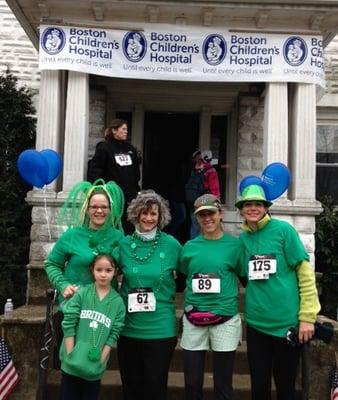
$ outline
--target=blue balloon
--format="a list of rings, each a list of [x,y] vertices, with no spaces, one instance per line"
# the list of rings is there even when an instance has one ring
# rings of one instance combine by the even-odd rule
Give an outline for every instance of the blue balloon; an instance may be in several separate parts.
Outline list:
[[[249,175],[249,176],[244,177],[241,181],[239,185],[239,192],[241,196],[243,191],[247,186],[254,185],[258,185],[262,186],[262,182],[261,178],[258,177],[253,175]]]
[[[40,153],[47,163],[48,165],[48,172],[45,184],[49,184],[57,178],[61,172],[62,168],[62,162],[60,157],[56,151],[50,149],[46,149],[41,151],[40,152]]]
[[[261,177],[263,183],[264,183],[265,187],[264,187],[267,199],[268,200],[273,200],[277,198],[283,194],[287,189],[291,181],[291,174],[287,166],[280,162],[276,162],[268,165],[263,171]]]
[[[31,185],[36,187],[41,188],[45,185],[48,175],[48,165],[46,161],[43,157],[38,151],[34,150],[24,150],[19,156],[17,161],[17,165],[18,171],[20,175],[25,181]]]

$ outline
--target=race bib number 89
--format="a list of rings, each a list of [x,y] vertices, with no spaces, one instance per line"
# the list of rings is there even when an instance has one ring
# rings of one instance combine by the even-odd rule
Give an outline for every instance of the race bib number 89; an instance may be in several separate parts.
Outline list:
[[[269,275],[276,273],[277,265],[275,255],[271,254],[266,255],[254,255],[250,257],[249,264],[249,280],[269,279]]]
[[[192,278],[192,291],[195,293],[220,293],[220,280],[219,275],[215,274],[205,274],[197,273],[199,274],[194,274]]]
[[[128,312],[132,313],[133,312],[152,312],[156,310],[156,299],[153,292],[151,288],[136,288],[138,289],[133,289],[129,292],[128,297]]]

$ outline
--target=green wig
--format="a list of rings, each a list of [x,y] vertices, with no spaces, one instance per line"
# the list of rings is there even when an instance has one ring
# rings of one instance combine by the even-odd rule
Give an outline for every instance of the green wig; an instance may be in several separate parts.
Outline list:
[[[101,193],[106,195],[110,204],[110,213],[108,214],[104,224],[103,229],[112,226],[119,230],[123,231],[121,220],[124,210],[124,196],[120,187],[113,181],[105,183],[103,179],[98,179],[93,184],[87,181],[82,181],[74,185],[60,211],[58,218],[58,224],[70,227],[80,227],[89,224],[89,218],[87,212],[90,199],[93,195]]]

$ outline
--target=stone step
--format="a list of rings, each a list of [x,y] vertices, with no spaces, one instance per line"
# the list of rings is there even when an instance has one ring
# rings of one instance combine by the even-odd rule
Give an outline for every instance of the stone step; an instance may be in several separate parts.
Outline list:
[[[106,400],[111,399],[118,400],[122,400],[122,393],[120,376],[118,370],[106,371],[106,372],[102,380],[101,389],[99,400]],[[184,398],[184,378],[183,373],[174,372],[170,372],[168,378],[168,400],[179,400]],[[234,400],[250,400],[250,380],[248,375],[234,375],[233,378],[234,396]],[[59,371],[54,370],[49,374],[47,395],[49,400],[58,400],[58,389],[61,377]],[[204,400],[212,400],[213,396],[213,379],[211,374],[205,372],[204,379]]]
[[[50,287],[50,283],[48,281],[47,276],[44,270],[42,262],[32,262],[26,266],[30,277],[29,282],[27,296],[27,302],[31,305],[42,305],[46,303],[46,290]]]
[[[234,373],[242,375],[249,373],[246,350],[246,342],[244,341],[238,348],[236,352],[235,364],[234,369]],[[170,371],[175,372],[183,372],[183,351],[178,342],[174,352],[173,357],[171,362]],[[117,350],[113,347],[107,370],[118,370]],[[205,366],[205,372],[212,372],[213,369],[212,364],[212,353],[208,351],[206,355]]]
[[[38,379],[39,351],[41,347],[41,340],[44,330],[46,310],[46,306],[37,306],[27,305],[14,309],[12,318],[4,319],[3,315],[0,318],[1,332],[10,353],[19,376],[19,382],[14,391],[10,396],[11,400],[34,400]]]

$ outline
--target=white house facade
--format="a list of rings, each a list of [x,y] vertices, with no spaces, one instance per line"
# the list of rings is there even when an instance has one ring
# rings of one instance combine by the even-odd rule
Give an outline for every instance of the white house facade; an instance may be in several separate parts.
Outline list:
[[[31,282],[30,297],[37,296],[42,264],[52,243],[60,235],[54,217],[70,186],[86,177],[87,163],[98,141],[102,139],[102,130],[114,116],[127,119],[131,127],[131,141],[142,155],[142,185],[161,191],[161,177],[167,177],[170,163],[183,162],[196,147],[212,149],[214,158],[228,166],[220,172],[226,229],[237,234],[240,218],[234,207],[240,180],[246,175],[260,175],[264,166],[273,162],[284,162],[292,172],[292,181],[288,191],[274,203],[271,213],[292,223],[299,232],[309,253],[314,256],[315,215],[321,212],[321,206],[316,197],[316,162],[322,168],[333,168],[333,176],[338,153],[338,40],[334,40],[338,27],[338,1],[327,0],[279,1],[270,0],[258,3],[253,1],[194,1],[190,2],[168,1],[62,1],[6,0],[34,47],[22,45],[18,52],[10,44],[18,34],[4,1],[0,1],[2,32],[6,27],[9,42],[0,42],[2,52],[22,81],[33,77],[32,87],[39,87],[37,137],[36,146],[38,150],[49,148],[56,150],[63,158],[63,174],[44,191],[37,189],[28,193],[27,199],[33,206],[33,218],[30,264]],[[39,30],[42,26],[135,32],[146,32],[150,28],[163,27],[174,32],[224,31],[255,35],[307,36],[321,38],[325,50],[327,86],[324,91],[315,81],[255,80],[194,81],[190,79],[142,79],[142,75],[131,78],[78,71],[66,68],[40,70],[40,75],[31,73],[37,66],[36,54],[39,47]],[[50,230],[46,227],[45,198],[50,220]],[[317,142],[320,142],[319,153],[326,154],[318,162]]]

